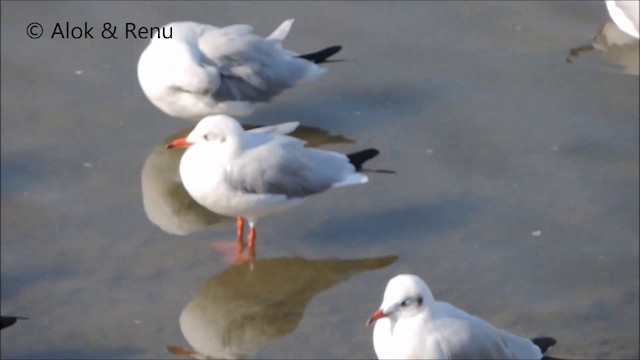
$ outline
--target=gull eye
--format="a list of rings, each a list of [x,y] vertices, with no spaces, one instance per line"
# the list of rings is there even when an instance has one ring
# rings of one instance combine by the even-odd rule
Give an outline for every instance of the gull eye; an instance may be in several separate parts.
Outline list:
[[[221,142],[222,143],[226,141],[226,136],[213,133],[208,133],[204,135],[205,142],[206,141],[213,141],[217,140]]]
[[[420,296],[416,298],[408,298],[401,302],[400,306],[403,307],[411,306],[414,301],[418,304],[418,306],[422,305],[423,301],[423,298]]]

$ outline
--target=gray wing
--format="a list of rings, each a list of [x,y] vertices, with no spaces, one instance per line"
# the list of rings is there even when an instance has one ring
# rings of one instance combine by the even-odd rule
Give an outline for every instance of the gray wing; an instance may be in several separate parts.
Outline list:
[[[239,191],[260,194],[277,194],[284,195],[290,198],[306,196],[324,191],[340,181],[347,173],[355,171],[345,155],[339,154],[317,149],[305,148],[302,141],[288,136],[266,136],[262,134],[252,134],[244,133],[251,136],[255,146],[245,151],[233,164],[227,172],[225,180],[230,187]]]
[[[502,335],[501,331],[482,319],[467,313],[447,303],[438,303],[442,310],[446,308],[447,316],[436,320],[434,327],[438,328],[441,335],[440,344],[447,357],[453,359],[507,359],[516,358],[513,353],[509,348]]]
[[[299,122],[286,122],[288,123],[283,123],[270,126],[265,126],[253,128],[246,131],[254,133],[271,134],[288,134],[294,131],[299,126]]]
[[[198,46],[205,58],[203,62],[209,62],[217,67],[222,82],[212,94],[215,101],[241,101],[262,102],[267,101],[293,85],[311,75],[324,73],[325,70],[308,61],[295,57],[292,52],[281,49],[279,39],[265,39],[253,34],[250,25],[233,25],[222,28],[208,27],[203,28],[198,39]]]

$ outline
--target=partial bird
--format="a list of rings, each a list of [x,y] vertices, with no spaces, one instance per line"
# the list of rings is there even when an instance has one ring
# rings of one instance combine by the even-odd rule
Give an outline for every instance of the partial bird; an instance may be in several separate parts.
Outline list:
[[[636,0],[605,0],[607,9],[611,18],[621,30],[637,39],[640,38],[639,28],[640,6],[639,7],[640,1]]]
[[[10,326],[14,325],[19,319],[28,320],[28,318],[27,317],[13,316],[0,316],[0,329],[3,329]]]
[[[252,26],[241,24],[219,27],[193,22],[172,22],[155,32],[149,44],[140,57],[138,64],[138,79],[144,93],[153,104],[168,115],[196,122],[208,115],[223,114],[234,116],[244,116],[250,114],[258,103],[268,102],[275,96],[299,83],[315,79],[328,70],[317,65],[328,61],[330,57],[341,50],[341,46],[332,46],[316,52],[301,55],[281,47],[295,19],[287,19],[266,38],[254,34]]]
[[[368,149],[347,155],[330,151],[305,147],[305,141],[287,135],[283,135],[284,131],[274,132],[261,132],[261,127],[246,132],[235,118],[224,115],[216,115],[203,118],[187,137],[175,139],[166,147],[171,148],[187,147],[180,161],[179,172],[183,185],[192,198],[202,206],[218,214],[237,217],[237,247],[240,252],[243,248],[244,219],[248,219],[250,230],[247,243],[250,250],[254,250],[256,234],[255,225],[258,218],[286,210],[302,203],[306,197],[337,187],[368,183],[368,177],[360,172],[362,164],[380,153],[375,149]]]
[[[524,338],[495,327],[484,320],[455,307],[448,303],[435,300],[428,286],[420,277],[410,274],[399,274],[388,282],[380,309],[374,312],[366,324],[375,323],[373,338],[374,349],[379,359],[542,359],[545,352],[557,342],[554,338],[542,337],[531,339]]]

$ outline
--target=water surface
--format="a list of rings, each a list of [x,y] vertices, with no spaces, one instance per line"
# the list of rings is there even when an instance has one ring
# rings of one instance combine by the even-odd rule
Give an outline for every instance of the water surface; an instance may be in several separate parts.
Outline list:
[[[639,244],[639,89],[638,78],[597,48],[567,63],[571,50],[589,43],[609,19],[603,1],[591,2],[128,2],[3,2],[1,25],[1,302],[3,315],[22,315],[30,318],[2,331],[2,358],[179,358],[167,351],[167,346],[191,347],[179,324],[180,313],[207,282],[231,269],[209,245],[234,238],[235,223],[202,216],[181,229],[175,222],[160,227],[164,215],[145,212],[147,162],[164,140],[192,125],[165,115],[145,98],[136,79],[136,63],[148,39],[28,39],[25,29],[33,21],[50,30],[57,22],[157,26],[181,19],[221,25],[248,23],[265,36],[289,16],[297,19],[284,46],[303,53],[340,43],[344,48],[326,76],[283,94],[242,121],[246,124],[269,125],[292,120],[349,141],[324,142],[323,148],[345,152],[376,146],[382,153],[368,164],[371,168],[395,170],[395,174],[371,173],[368,185],[339,189],[311,198],[296,210],[261,220],[257,261],[296,258],[309,262],[331,259],[358,260],[397,255],[397,261],[357,272],[325,288],[316,283],[297,324],[251,349],[250,358],[374,358],[367,318],[379,305],[387,279],[400,272],[416,273],[428,282],[436,296],[524,336],[549,335],[559,340],[551,355],[570,358],[638,358]],[[175,185],[175,173],[149,179],[160,195]],[[171,214],[172,204],[160,199],[156,208]],[[162,162],[151,171],[170,172],[172,166]],[[232,289],[242,289],[243,282],[233,280]]]

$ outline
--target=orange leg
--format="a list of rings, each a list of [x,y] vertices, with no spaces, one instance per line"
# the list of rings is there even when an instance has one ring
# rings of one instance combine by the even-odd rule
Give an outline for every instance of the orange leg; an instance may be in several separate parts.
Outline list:
[[[244,225],[244,219],[238,215],[237,220],[237,246],[238,252],[242,252],[244,247],[243,237]]]
[[[251,251],[255,253],[255,247],[256,231],[254,227],[252,226],[250,226],[250,232],[248,238],[248,246],[250,250]]]

